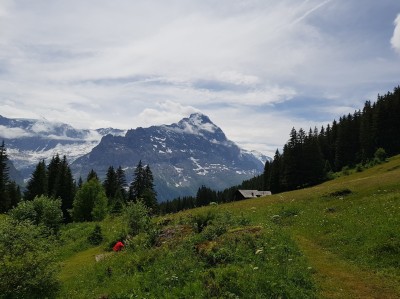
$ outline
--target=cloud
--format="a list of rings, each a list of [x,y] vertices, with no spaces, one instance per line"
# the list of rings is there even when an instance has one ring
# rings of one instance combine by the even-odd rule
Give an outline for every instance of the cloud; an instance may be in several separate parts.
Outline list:
[[[0,136],[4,138],[10,138],[8,139],[17,138],[30,137],[34,135],[20,128],[10,128],[0,125]]]
[[[400,54],[400,14],[398,14],[394,22],[395,27],[391,41],[392,48]]]
[[[106,0],[53,0],[50,4],[44,1],[6,0],[0,3],[0,108],[9,117],[44,116],[50,120],[59,120],[79,128],[116,127],[126,129],[142,126],[175,122],[199,109],[220,122],[222,128],[229,131],[232,124],[232,138],[246,144],[260,144],[263,125],[273,127],[267,141],[274,145],[281,141],[286,127],[302,123],[303,111],[316,109],[306,99],[321,97],[321,106],[335,107],[355,107],[365,94],[385,92],[394,86],[400,75],[397,65],[400,61],[388,56],[378,45],[386,45],[380,38],[392,33],[393,28],[374,29],[373,24],[385,24],[389,14],[400,9],[400,4],[388,4],[387,13],[371,15],[377,22],[370,22],[367,12],[384,7],[374,0],[365,0],[363,11],[355,1],[285,0],[280,1],[240,0],[203,1],[191,0],[152,1]],[[391,46],[400,52],[400,18],[398,15]],[[230,116],[241,120],[243,128],[224,117],[229,110]],[[312,122],[322,120],[308,113],[307,118]],[[243,121],[243,113],[257,117]],[[274,124],[265,121],[270,117]],[[354,20],[361,22],[355,27]],[[328,98],[325,94],[336,94]],[[248,132],[258,132],[255,136]]]
[[[190,106],[185,106],[179,103],[171,101],[166,101],[161,103],[157,103],[156,109],[152,108],[147,108],[142,111],[139,115],[140,122],[147,126],[156,125],[160,125],[169,124],[177,122],[183,118],[188,116],[193,113],[200,112],[200,110]]]

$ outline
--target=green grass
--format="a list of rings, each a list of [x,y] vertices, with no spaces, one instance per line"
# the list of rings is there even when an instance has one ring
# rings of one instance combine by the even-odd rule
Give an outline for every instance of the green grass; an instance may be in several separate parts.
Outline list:
[[[158,236],[154,242],[149,242],[150,235],[142,234],[131,239],[125,251],[109,255],[100,262],[94,262],[94,255],[104,252],[125,230],[122,218],[107,218],[101,225],[105,239],[99,247],[91,247],[86,238],[94,227],[94,223],[67,225],[62,231],[62,247],[58,250],[63,266],[60,276],[62,287],[59,298],[164,298],[396,298],[400,297],[400,155],[387,162],[361,172],[353,172],[315,187],[249,200],[216,206],[199,208],[156,219]]]

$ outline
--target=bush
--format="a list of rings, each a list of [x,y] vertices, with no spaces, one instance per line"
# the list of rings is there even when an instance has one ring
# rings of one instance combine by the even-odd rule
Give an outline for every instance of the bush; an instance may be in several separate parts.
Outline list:
[[[30,221],[33,225],[38,225],[42,224],[49,229],[50,233],[58,233],[62,223],[63,219],[63,214],[61,208],[61,200],[57,199],[57,200],[52,199],[45,196],[36,197],[33,201],[24,201],[19,203],[17,207],[10,211],[10,216],[14,219],[18,221]]]
[[[198,233],[201,233],[207,225],[209,225],[216,217],[215,211],[209,210],[207,212],[199,213],[193,216],[192,221],[193,226],[194,230]]]
[[[94,229],[90,234],[88,237],[88,240],[90,244],[95,245],[100,245],[103,240],[102,230],[101,229],[100,225],[96,224],[95,228]]]
[[[386,160],[387,156],[386,151],[382,148],[378,148],[375,153],[374,155],[375,159],[379,161],[380,162],[384,162]]]
[[[142,232],[146,233],[150,229],[151,219],[149,215],[150,211],[143,202],[139,201],[135,203],[129,203],[126,208],[124,212],[124,217],[127,223],[128,233],[134,235],[136,235]]]
[[[345,166],[341,169],[343,170],[341,171],[343,175],[348,176],[350,174],[350,170],[349,166]]]
[[[9,218],[4,221],[0,221],[0,298],[54,298],[60,284],[56,278],[58,270],[52,250],[53,243],[45,239],[45,235],[43,230],[43,226],[36,226],[29,222],[16,221],[13,219]]]

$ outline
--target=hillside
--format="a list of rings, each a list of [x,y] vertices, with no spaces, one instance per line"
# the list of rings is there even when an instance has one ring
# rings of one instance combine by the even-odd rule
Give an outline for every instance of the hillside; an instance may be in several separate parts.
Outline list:
[[[86,239],[95,223],[71,224],[62,230],[63,245],[58,254],[63,266],[60,275],[62,286],[58,297],[66,298],[247,298],[400,298],[400,216],[400,156],[395,156],[385,163],[364,171],[350,174],[311,188],[279,194],[267,197],[190,210],[156,219],[152,229],[130,238],[125,250],[120,253],[111,253],[104,251],[120,237],[125,225],[123,218],[109,218],[101,224],[104,237],[103,243],[97,247],[90,246]],[[104,259],[96,263],[94,256],[105,253]]]

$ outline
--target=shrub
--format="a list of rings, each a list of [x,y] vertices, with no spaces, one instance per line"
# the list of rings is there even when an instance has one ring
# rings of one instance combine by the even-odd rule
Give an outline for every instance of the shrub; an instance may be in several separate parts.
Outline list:
[[[36,197],[33,201],[24,201],[19,203],[17,207],[10,211],[10,216],[14,219],[18,221],[30,221],[33,225],[38,225],[42,224],[49,229],[50,233],[58,233],[62,223],[63,219],[63,214],[61,208],[61,200],[57,199],[57,200],[52,199],[45,196]]]
[[[199,213],[193,216],[192,221],[193,226],[194,230],[198,233],[201,233],[207,225],[209,225],[216,217],[215,211],[209,210],[207,212]]]
[[[346,176],[350,174],[350,170],[349,166],[344,166],[342,169],[342,174]]]
[[[44,238],[43,226],[36,226],[29,222],[17,221],[10,218],[0,222],[0,298],[53,298],[59,287],[59,283],[56,277],[58,270],[51,247],[53,243]]]
[[[150,229],[151,219],[149,215],[149,210],[143,202],[139,201],[135,203],[129,203],[126,208],[124,212],[124,217],[127,224],[129,234],[136,235],[142,232],[146,232]]]
[[[96,224],[95,228],[94,229],[90,234],[88,237],[88,240],[90,244],[95,245],[100,245],[103,240],[102,230],[101,229],[100,225]]]
[[[327,195],[323,196],[326,197],[341,197],[349,195],[353,193],[350,189],[346,188],[345,188],[343,189],[342,189],[332,192]]]
[[[384,162],[386,160],[387,156],[386,151],[382,148],[378,148],[375,153],[374,155],[375,159],[379,161],[380,162]]]

